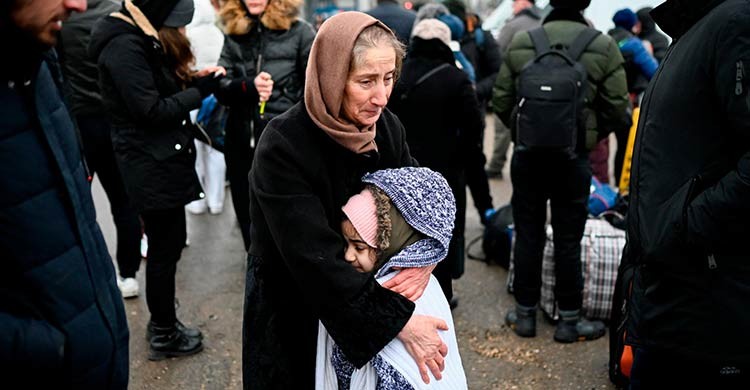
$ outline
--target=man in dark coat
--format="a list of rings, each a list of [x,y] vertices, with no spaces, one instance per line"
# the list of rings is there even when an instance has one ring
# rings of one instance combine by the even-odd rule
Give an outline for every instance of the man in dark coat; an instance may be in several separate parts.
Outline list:
[[[140,291],[135,276],[141,262],[140,246],[141,228],[138,213],[130,203],[114,155],[111,138],[111,130],[105,112],[98,84],[98,72],[96,62],[87,52],[92,28],[96,22],[111,13],[119,10],[121,3],[111,0],[89,0],[87,12],[73,15],[63,26],[60,43],[58,48],[68,93],[67,99],[78,126],[89,172],[92,176],[98,173],[99,179],[110,203],[113,220],[117,231],[117,261],[120,278],[117,283],[124,298],[136,297]]]
[[[411,35],[411,31],[416,18],[416,13],[412,11],[404,9],[401,5],[398,0],[377,0],[377,6],[366,12],[368,14],[378,19],[391,29],[403,44],[408,44]]]
[[[653,49],[653,55],[660,64],[663,61],[669,44],[669,39],[663,34],[656,29],[656,26],[650,14],[652,7],[646,7],[636,11],[640,24],[640,31],[636,33],[641,40],[650,42]]]
[[[675,40],[645,94],[636,139],[630,185],[631,200],[628,215],[628,259],[636,265],[630,294],[631,314],[626,343],[635,346],[631,388],[692,388],[697,383],[711,383],[713,388],[748,388],[750,384],[750,312],[747,307],[750,300],[750,273],[747,243],[750,232],[748,201],[750,197],[750,86],[747,69],[750,64],[750,3],[746,0],[670,0],[652,11],[655,22]]]
[[[83,12],[87,8],[85,0],[59,1],[40,2],[10,1],[0,2],[0,38],[10,57],[0,63],[0,164],[3,170],[0,180],[0,248],[3,254],[3,270],[0,274],[0,373],[5,386],[31,388],[126,389],[128,380],[128,329],[121,297],[116,285],[114,268],[96,219],[85,166],[74,127],[59,90],[60,71],[50,48],[56,43],[61,24],[73,12]]]

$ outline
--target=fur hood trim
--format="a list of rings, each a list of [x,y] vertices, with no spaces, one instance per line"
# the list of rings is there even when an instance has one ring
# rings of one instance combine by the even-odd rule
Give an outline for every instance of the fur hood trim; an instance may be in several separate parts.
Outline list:
[[[298,17],[303,0],[268,0],[268,4],[265,11],[260,18],[261,23],[267,28],[273,30],[289,30],[294,22],[298,20]],[[247,8],[243,0],[225,0],[222,5],[219,13],[221,18],[225,33],[229,35],[243,35],[249,31],[253,22],[249,15]]]

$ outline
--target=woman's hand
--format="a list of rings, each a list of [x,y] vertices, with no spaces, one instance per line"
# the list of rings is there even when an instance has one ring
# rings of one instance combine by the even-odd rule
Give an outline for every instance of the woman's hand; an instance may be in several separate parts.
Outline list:
[[[210,66],[202,69],[195,74],[195,77],[199,78],[202,77],[206,76],[210,74],[216,74],[216,76],[226,76],[227,73],[225,68],[221,66]]]
[[[254,80],[254,84],[258,93],[260,102],[266,102],[270,97],[272,92],[273,86],[273,81],[270,74],[266,72],[261,72]]]
[[[382,285],[384,287],[402,295],[411,301],[415,301],[421,297],[425,290],[430,280],[430,276],[437,264],[424,267],[403,268],[397,275]]]
[[[445,363],[444,359],[447,354],[447,345],[439,338],[438,330],[448,330],[447,324],[442,320],[434,317],[419,315],[413,315],[398,335],[397,338],[404,343],[406,349],[416,362],[423,381],[428,385],[430,381],[428,374],[428,369],[437,380],[443,379],[441,372],[445,369]]]

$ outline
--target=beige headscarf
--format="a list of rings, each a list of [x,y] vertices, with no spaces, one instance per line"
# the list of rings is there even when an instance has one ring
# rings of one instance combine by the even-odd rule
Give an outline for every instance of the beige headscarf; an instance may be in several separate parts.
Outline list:
[[[325,21],[318,32],[312,46],[306,71],[305,96],[306,109],[315,124],[328,134],[333,140],[345,148],[357,153],[363,153],[377,149],[375,142],[375,125],[360,128],[342,117],[342,105],[354,44],[360,33],[366,28],[376,24],[390,31],[386,26],[376,19],[363,12],[342,12]]]

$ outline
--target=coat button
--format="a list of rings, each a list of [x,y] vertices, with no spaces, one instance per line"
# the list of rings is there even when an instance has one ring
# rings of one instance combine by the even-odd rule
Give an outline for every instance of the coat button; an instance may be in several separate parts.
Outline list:
[[[183,120],[182,123],[183,126],[187,125],[186,124],[186,120]]]
[[[178,144],[177,144],[174,146],[175,150],[179,150],[178,151],[182,149],[182,145]]]
[[[206,198],[205,197],[205,193],[204,192],[200,192],[199,194],[199,198],[202,199]]]

